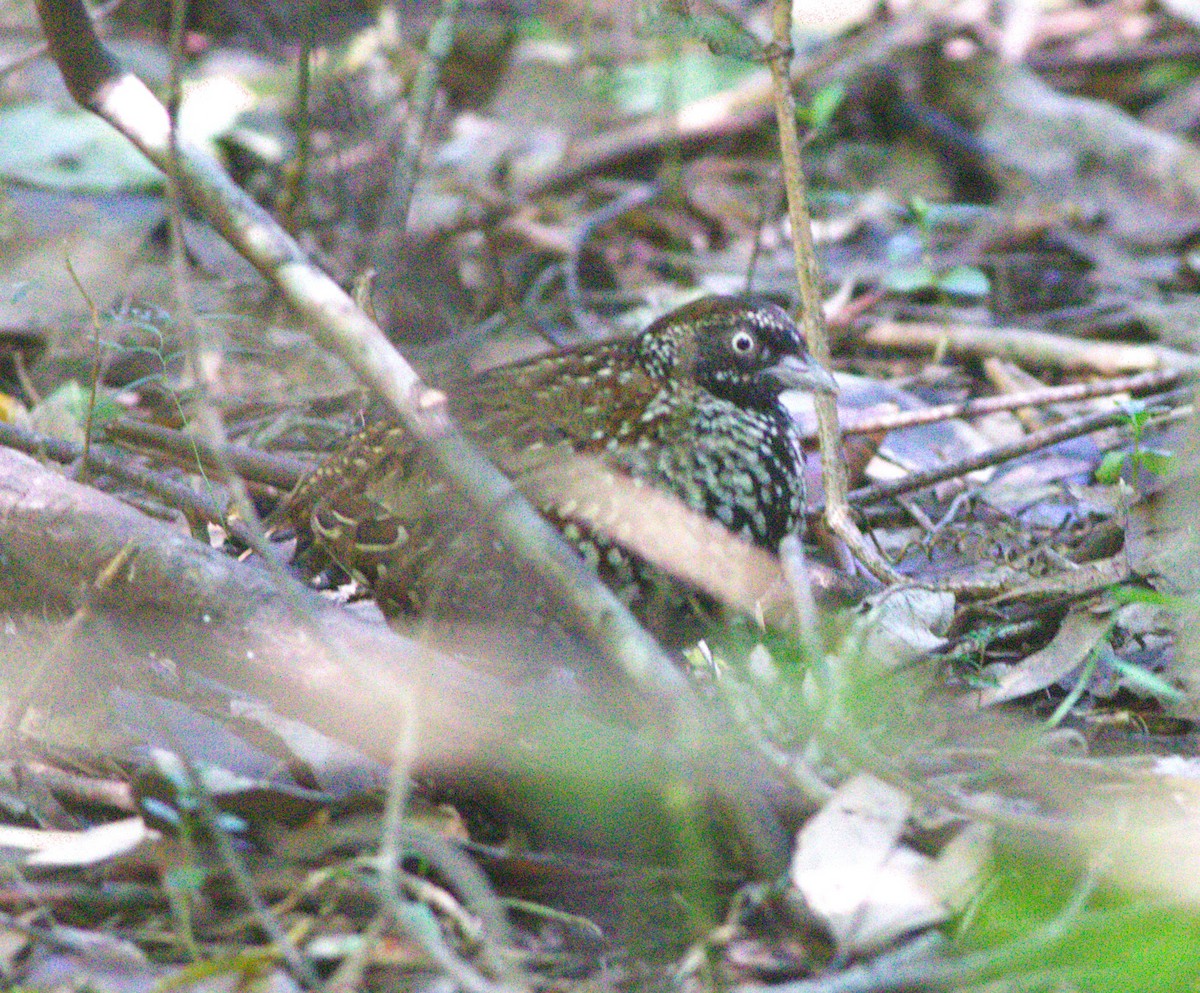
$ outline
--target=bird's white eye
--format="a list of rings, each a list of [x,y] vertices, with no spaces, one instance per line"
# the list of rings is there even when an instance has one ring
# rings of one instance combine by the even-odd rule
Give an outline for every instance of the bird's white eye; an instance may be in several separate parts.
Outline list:
[[[730,346],[735,355],[742,356],[746,356],[751,354],[757,349],[757,342],[753,334],[744,330],[736,331],[730,340]]]

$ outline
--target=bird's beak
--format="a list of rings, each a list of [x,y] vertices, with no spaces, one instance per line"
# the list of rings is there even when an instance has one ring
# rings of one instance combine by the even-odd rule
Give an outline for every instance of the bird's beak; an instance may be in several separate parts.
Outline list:
[[[764,375],[770,378],[783,390],[795,390],[813,393],[821,393],[836,396],[839,391],[833,376],[826,370],[811,356],[801,358],[789,355],[784,357],[774,365],[764,371]]]

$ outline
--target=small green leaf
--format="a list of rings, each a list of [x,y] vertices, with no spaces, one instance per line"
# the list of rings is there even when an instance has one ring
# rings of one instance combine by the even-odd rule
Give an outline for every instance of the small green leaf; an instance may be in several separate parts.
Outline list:
[[[1181,86],[1196,78],[1197,70],[1194,60],[1159,62],[1148,67],[1141,75],[1139,91],[1163,91]]]
[[[807,107],[798,109],[798,116],[808,125],[812,132],[820,132],[829,125],[843,101],[845,96],[845,87],[838,83],[833,83],[818,89]]]
[[[986,274],[977,267],[966,265],[957,265],[937,278],[937,287],[945,293],[966,297],[979,298],[986,296],[990,291],[990,282]]]
[[[923,264],[918,266],[895,269],[888,272],[883,279],[885,287],[895,292],[902,293],[911,293],[931,289],[937,286],[937,277],[930,266]]]
[[[1181,610],[1186,608],[1194,602],[1194,598],[1183,597],[1165,593],[1139,586],[1119,585],[1109,589],[1108,594],[1118,604],[1138,603],[1161,607],[1172,610]]]
[[[1186,703],[1187,695],[1155,674],[1114,654],[1106,660],[1111,667],[1120,673],[1125,682],[1158,698],[1175,703]]]
[[[1126,401],[1121,404],[1129,419],[1131,429],[1138,433],[1150,417],[1151,411],[1144,401],[1135,399]]]
[[[927,234],[930,222],[929,218],[931,207],[930,203],[924,198],[918,195],[915,195],[909,199],[909,210],[913,217],[914,221],[923,232]]]
[[[1110,451],[1105,454],[1095,474],[1096,482],[1105,485],[1113,485],[1121,478],[1126,459],[1126,453],[1117,451]]]
[[[84,387],[74,380],[69,380],[48,396],[45,400],[60,403],[63,407],[78,423],[82,424],[86,422],[91,401],[90,387]],[[96,395],[93,423],[97,426],[101,426],[121,415],[123,411],[111,396],[102,390]]]
[[[1150,473],[1160,476],[1164,476],[1175,470],[1178,465],[1178,458],[1175,453],[1157,449],[1140,449],[1135,454],[1135,458],[1139,467]]]

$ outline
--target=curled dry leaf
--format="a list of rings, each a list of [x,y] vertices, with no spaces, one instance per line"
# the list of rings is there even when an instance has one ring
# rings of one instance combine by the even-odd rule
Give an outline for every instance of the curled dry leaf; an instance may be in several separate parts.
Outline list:
[[[799,834],[791,866],[791,879],[807,905],[829,929],[842,955],[857,955],[880,949],[907,932],[942,922],[948,911],[924,879],[932,860],[899,842],[912,808],[912,799],[902,791],[865,773],[842,785],[819,813],[809,820]]]

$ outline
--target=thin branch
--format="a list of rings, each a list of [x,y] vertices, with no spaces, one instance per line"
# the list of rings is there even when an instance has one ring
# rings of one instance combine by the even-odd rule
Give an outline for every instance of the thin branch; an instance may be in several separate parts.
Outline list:
[[[1173,386],[1182,377],[1178,371],[1167,369],[1111,379],[1053,387],[1044,387],[989,397],[888,414],[861,417],[841,426],[843,436],[882,433],[955,418],[965,418],[1029,407],[1074,402],[1121,393],[1139,395]]]
[[[273,453],[242,444],[213,442],[190,433],[143,422],[123,419],[111,421],[104,426],[105,439],[152,450],[156,456],[169,459],[185,471],[200,472],[215,480],[223,480],[227,474],[287,491],[292,490],[301,479],[316,467],[308,460]]]
[[[995,447],[981,453],[926,471],[914,473],[896,480],[859,488],[848,494],[849,501],[856,505],[871,504],[887,498],[925,488],[955,477],[1009,461],[1053,445],[1100,430],[1128,423],[1130,414],[1123,410],[1112,410],[1079,418],[1028,435],[1016,442]],[[1183,389],[1152,398],[1150,402],[1168,404],[1191,398],[1191,389]]]
[[[386,227],[402,232],[406,228],[412,198],[420,168],[420,160],[442,70],[453,46],[456,19],[462,0],[443,0],[438,15],[428,33],[424,56],[416,72],[410,88],[408,115],[401,131],[402,140],[392,178]]]
[[[254,537],[242,521],[230,517],[227,506],[214,499],[211,494],[198,492],[183,484],[162,474],[131,464],[128,460],[111,457],[93,448],[86,453],[86,467],[97,473],[111,477],[148,493],[164,503],[181,511],[192,521],[203,520],[221,524],[234,539],[249,547]],[[33,456],[45,457],[64,465],[71,465],[84,459],[84,448],[71,442],[46,436],[19,426],[0,422],[0,443]]]
[[[1169,369],[1188,374],[1200,373],[1200,357],[1164,346],[1095,341],[1024,329],[942,324],[883,322],[868,328],[857,340],[858,347],[890,350],[931,351],[942,349],[957,357],[1001,357],[1026,365],[1059,370],[1114,375]]]
[[[642,716],[670,726],[688,740],[699,744],[704,734],[690,686],[622,604],[503,475],[472,447],[448,418],[442,395],[426,389],[411,366],[399,355],[380,330],[333,280],[310,264],[295,241],[204,152],[181,141],[174,161],[180,183],[198,211],[279,290],[320,343],[343,358],[386,402],[434,459],[447,479],[459,488],[485,517],[490,517],[512,553],[525,561],[562,602],[569,617],[645,698]],[[126,72],[98,40],[80,0],[37,0],[37,8],[52,54],[74,99],[112,124],[164,171],[170,170],[170,124],[166,111],[143,82]]]
[[[636,185],[586,217],[572,237],[568,256],[562,264],[566,293],[575,327],[587,337],[594,338],[598,337],[595,319],[589,320],[583,304],[579,270],[585,245],[599,228],[653,201],[661,191],[660,183]]]
[[[775,106],[801,306],[800,320],[810,351],[824,368],[830,368],[832,360],[828,332],[825,325],[819,268],[813,244],[796,116],[796,106],[789,73],[791,57],[791,0],[775,0],[772,13],[773,41],[767,60],[772,76]],[[830,528],[850,549],[858,560],[876,577],[889,583],[901,578],[865,540],[851,517],[846,497],[846,473],[835,398],[825,393],[814,396],[822,463],[822,475],[825,498],[825,519]]]

